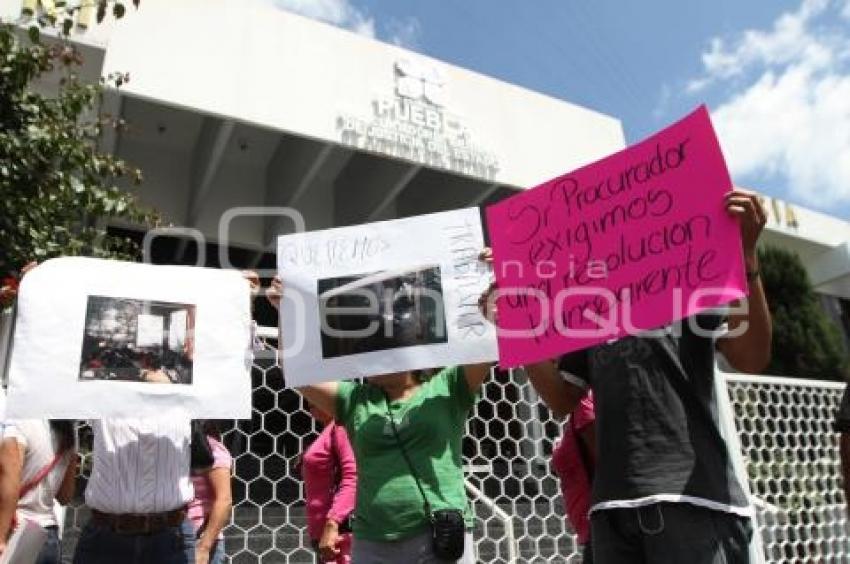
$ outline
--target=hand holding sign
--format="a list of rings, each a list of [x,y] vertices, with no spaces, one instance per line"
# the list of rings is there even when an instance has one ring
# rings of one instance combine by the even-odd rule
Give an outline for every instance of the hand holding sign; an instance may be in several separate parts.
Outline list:
[[[497,284],[494,280],[486,289],[479,298],[478,305],[483,317],[495,325],[497,324],[497,318],[498,312],[496,302],[496,294]],[[489,269],[492,270],[493,256],[491,247],[485,247],[479,255],[479,260],[486,264]]]
[[[679,122],[636,145],[487,208],[498,285],[500,360],[506,368],[532,362],[664,325],[697,312],[743,297],[745,292],[741,229],[748,253],[752,252],[762,224],[757,199],[740,191],[726,196],[733,186],[704,106]]]
[[[266,298],[273,307],[277,310],[279,309],[283,290],[282,282],[280,276],[275,276],[266,292]]]
[[[757,271],[757,241],[767,222],[767,215],[757,194],[745,190],[737,189],[725,195],[725,203],[727,211],[739,221],[744,255],[748,271]]]
[[[297,387],[335,379],[389,374],[444,365],[471,365],[496,359],[495,330],[481,315],[477,302],[490,277],[489,270],[480,268],[478,257],[484,241],[477,207],[383,222],[281,236],[278,241],[279,280],[274,282],[268,298],[279,306],[283,361],[287,371],[287,385]]]

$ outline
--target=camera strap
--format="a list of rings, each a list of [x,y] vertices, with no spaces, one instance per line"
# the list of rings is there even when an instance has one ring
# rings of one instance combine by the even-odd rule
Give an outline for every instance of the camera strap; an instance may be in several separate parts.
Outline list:
[[[388,416],[395,440],[404,459],[409,469],[419,491],[423,499],[423,507],[426,515],[430,520],[431,516],[431,508],[420,482],[417,474],[400,437],[396,423],[390,407],[390,402],[387,392],[383,391]]]

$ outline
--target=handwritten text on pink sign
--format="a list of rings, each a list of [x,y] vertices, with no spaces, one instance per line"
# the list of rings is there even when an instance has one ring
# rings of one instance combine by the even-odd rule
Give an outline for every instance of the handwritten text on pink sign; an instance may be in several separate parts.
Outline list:
[[[740,235],[736,221],[725,212],[723,198],[733,187],[706,109],[702,107],[680,121],[636,145],[489,207],[486,211],[499,290],[498,309],[500,363],[507,367],[533,362],[648,329],[654,329],[703,310],[725,304],[746,294]]]

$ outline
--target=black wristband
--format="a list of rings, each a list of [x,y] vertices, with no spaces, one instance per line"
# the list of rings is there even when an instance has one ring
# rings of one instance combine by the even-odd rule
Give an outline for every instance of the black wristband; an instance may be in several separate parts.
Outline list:
[[[759,278],[760,274],[760,270],[757,269],[752,271],[748,270],[746,272],[746,278],[748,282],[752,282]]]

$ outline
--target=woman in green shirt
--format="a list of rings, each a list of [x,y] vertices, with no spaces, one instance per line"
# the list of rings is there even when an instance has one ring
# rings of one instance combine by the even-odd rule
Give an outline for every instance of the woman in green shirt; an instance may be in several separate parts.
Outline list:
[[[444,509],[463,511],[467,531],[463,556],[454,562],[461,564],[475,563],[471,531],[473,518],[466,498],[462,465],[462,440],[468,415],[478,397],[479,389],[490,371],[490,364],[478,364],[443,369],[424,382],[410,371],[370,377],[366,383],[348,382],[327,382],[298,389],[309,401],[344,425],[350,437],[358,467],[357,505],[353,525],[353,564],[370,564],[388,562],[419,564],[442,562],[433,554],[429,516],[422,497],[423,493],[432,512]],[[273,304],[275,295],[279,296],[280,282],[275,280],[269,297]],[[410,460],[408,464],[400,447],[399,440]]]

